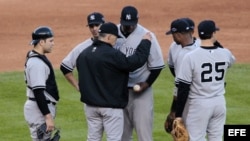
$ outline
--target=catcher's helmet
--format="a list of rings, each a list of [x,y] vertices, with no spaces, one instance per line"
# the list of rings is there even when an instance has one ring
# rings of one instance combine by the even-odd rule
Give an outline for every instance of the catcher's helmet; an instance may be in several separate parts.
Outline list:
[[[43,39],[50,38],[54,36],[53,32],[50,27],[45,26],[41,26],[37,28],[32,32],[32,40],[30,44],[33,45],[37,44],[41,39]]]

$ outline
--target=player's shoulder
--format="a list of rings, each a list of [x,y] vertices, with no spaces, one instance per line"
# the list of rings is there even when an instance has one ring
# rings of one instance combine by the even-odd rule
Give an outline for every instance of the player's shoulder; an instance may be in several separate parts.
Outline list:
[[[177,52],[182,49],[181,45],[179,45],[175,42],[174,41],[170,44],[169,48],[169,52],[173,53],[176,52]]]
[[[195,38],[193,38],[196,45],[199,46],[201,45],[201,39],[199,38],[193,37]]]
[[[231,51],[229,51],[231,50],[225,47],[223,48],[218,47],[218,48],[221,52],[225,52],[226,54],[233,55]]]
[[[38,57],[34,56],[31,57],[27,60],[26,65],[28,68],[44,68],[42,67],[47,66],[43,60]]]
[[[177,48],[181,48],[181,45],[179,45],[175,42],[173,41],[170,45],[170,47],[168,48],[172,49]]]
[[[184,57],[188,56],[193,57],[197,57],[198,54],[198,57],[200,53],[201,55],[202,49],[200,46],[195,45],[185,51],[185,53]]]
[[[76,45],[73,49],[74,50],[82,50],[86,48],[92,44],[93,42],[94,41],[90,38]]]
[[[155,35],[152,31],[145,27],[140,24],[137,24],[137,27],[138,31],[144,32],[145,33],[149,32],[153,35]]]
[[[84,41],[78,44],[77,44],[75,48],[77,48],[91,45],[93,42],[94,41],[90,38],[89,38]]]

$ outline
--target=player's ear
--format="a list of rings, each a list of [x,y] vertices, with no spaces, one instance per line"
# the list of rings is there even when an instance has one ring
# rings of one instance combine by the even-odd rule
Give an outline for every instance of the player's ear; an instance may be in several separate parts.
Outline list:
[[[40,44],[42,46],[46,43],[46,39],[42,39],[37,43]]]
[[[112,34],[107,34],[107,38],[108,40],[112,40]]]

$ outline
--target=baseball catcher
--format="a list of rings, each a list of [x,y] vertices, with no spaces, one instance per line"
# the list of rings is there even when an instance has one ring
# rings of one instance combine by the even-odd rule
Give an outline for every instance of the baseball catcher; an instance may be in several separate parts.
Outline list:
[[[173,122],[171,134],[173,137],[174,141],[189,141],[189,135],[187,129],[186,129],[182,119],[180,118],[176,118]]]

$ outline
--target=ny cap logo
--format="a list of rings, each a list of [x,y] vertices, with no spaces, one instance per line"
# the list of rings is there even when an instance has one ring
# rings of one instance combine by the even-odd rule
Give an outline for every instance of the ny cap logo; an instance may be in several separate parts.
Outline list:
[[[126,14],[126,20],[131,20],[131,14]]]
[[[91,15],[90,18],[90,20],[95,20],[95,15]]]
[[[177,28],[172,28],[171,30],[172,32],[176,32],[177,30]]]

